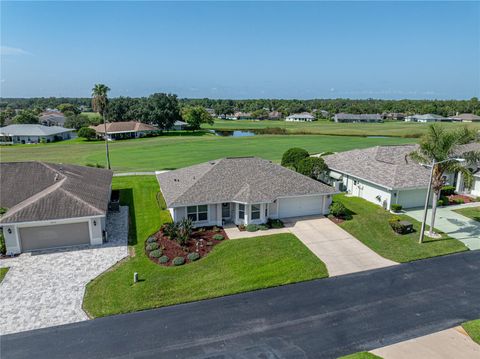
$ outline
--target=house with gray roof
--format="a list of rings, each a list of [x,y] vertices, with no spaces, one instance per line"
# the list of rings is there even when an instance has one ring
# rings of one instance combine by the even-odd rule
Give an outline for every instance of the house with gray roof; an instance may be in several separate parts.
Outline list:
[[[230,222],[238,225],[258,224],[265,223],[268,219],[327,214],[332,200],[332,195],[337,192],[334,188],[330,186],[263,159],[255,157],[243,157],[241,158],[224,158],[172,171],[163,173],[157,175],[161,191],[174,221],[178,222],[184,218],[190,218],[196,226],[222,225]]]
[[[334,115],[333,120],[338,123],[362,123],[379,122],[383,122],[383,117],[379,114],[353,114],[343,113],[339,113]]]
[[[7,254],[51,248],[87,244],[95,245],[103,242],[108,205],[110,200],[112,171],[103,169],[73,165],[38,162],[5,162],[0,164],[0,207],[7,210],[0,218],[0,222],[5,238]]]
[[[360,197],[388,209],[393,204],[400,204],[404,209],[424,206],[430,172],[429,168],[410,159],[408,155],[419,147],[415,144],[407,145],[379,146],[342,152],[322,157],[325,161],[330,170],[328,182],[332,184],[337,190],[344,191],[351,195]],[[461,174],[446,174],[445,183],[457,187],[457,191],[461,193],[470,193],[477,196],[475,190],[477,183],[470,191],[465,188]],[[467,145],[458,146],[454,155],[460,157],[465,153],[471,151],[480,151],[480,143],[472,143]],[[480,191],[480,177],[477,189]],[[477,171],[477,168],[472,168],[471,171]]]
[[[314,117],[311,113],[305,112],[301,112],[303,113],[298,113],[292,114],[286,117],[285,120],[285,121],[292,122],[311,122],[315,120],[315,115]]]
[[[423,115],[416,114],[416,115],[405,116],[405,122],[416,122],[423,123],[442,122],[449,122],[453,121],[451,118],[447,118],[439,115],[433,114],[421,114]]]
[[[46,126],[38,124],[13,124],[4,127],[0,127],[0,144],[32,144],[44,142],[51,142],[69,139],[73,137],[74,129],[69,129],[57,126]]]

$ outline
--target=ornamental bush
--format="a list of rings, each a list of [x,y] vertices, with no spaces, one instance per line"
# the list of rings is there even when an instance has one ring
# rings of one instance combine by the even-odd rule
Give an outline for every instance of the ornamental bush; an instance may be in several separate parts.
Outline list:
[[[152,251],[158,249],[159,247],[158,243],[155,242],[147,244],[146,249],[148,251]]]
[[[158,259],[158,262],[162,264],[166,264],[169,260],[168,256],[164,255],[162,256]]]
[[[449,196],[455,194],[455,186],[447,185],[448,186],[443,186],[441,190],[441,196]]]
[[[149,254],[150,257],[153,258],[160,258],[162,255],[162,251],[161,249],[158,249],[151,251]]]
[[[250,224],[246,226],[246,231],[251,232],[255,232],[259,230],[258,226],[255,224]]]
[[[156,238],[153,236],[152,236],[147,239],[147,243],[152,243],[156,242]]]
[[[347,210],[343,203],[339,202],[333,202],[330,206],[330,214],[338,218],[343,218],[346,216],[347,212]]]
[[[187,258],[191,261],[195,261],[199,259],[200,257],[199,253],[194,252],[187,254]]]
[[[403,208],[402,205],[398,204],[391,204],[391,210],[394,212],[400,212],[402,209]]]
[[[222,241],[224,238],[224,236],[220,234],[215,234],[212,238],[215,240]]]
[[[182,257],[175,257],[172,261],[172,262],[174,266],[179,266],[184,264],[185,263],[185,259]]]
[[[274,219],[268,218],[267,222],[267,226],[271,228],[283,228],[284,226],[283,222],[279,219]]]
[[[258,229],[261,230],[267,230],[270,228],[265,224],[260,224],[262,225],[258,225]]]
[[[292,168],[296,170],[297,171],[299,163],[299,162],[305,158],[309,157],[309,153],[304,149],[300,148],[290,148],[284,153],[282,157],[281,164],[282,166]]]

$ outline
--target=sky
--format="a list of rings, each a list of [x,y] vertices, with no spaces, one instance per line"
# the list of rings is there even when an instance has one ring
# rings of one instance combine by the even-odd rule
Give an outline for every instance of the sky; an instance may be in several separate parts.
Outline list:
[[[106,83],[111,89],[110,96],[145,96],[157,92],[175,92],[179,97],[202,98],[297,98],[468,99],[474,96],[480,97],[480,2],[142,2],[11,2],[1,1],[1,47],[0,90],[2,97],[89,97],[94,83]]]

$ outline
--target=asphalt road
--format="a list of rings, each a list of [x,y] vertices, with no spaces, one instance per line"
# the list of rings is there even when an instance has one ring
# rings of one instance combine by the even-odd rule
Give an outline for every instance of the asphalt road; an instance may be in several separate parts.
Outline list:
[[[198,359],[277,358],[331,358],[361,350],[368,350],[455,326],[467,320],[480,318],[480,250],[366,272],[268,289],[205,301],[104,318],[73,324],[4,336],[0,338],[1,358],[194,358]]]

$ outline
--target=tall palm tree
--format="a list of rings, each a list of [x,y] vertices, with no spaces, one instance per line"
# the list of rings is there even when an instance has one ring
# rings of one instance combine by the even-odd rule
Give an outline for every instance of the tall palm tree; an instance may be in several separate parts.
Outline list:
[[[433,124],[429,126],[428,131],[422,138],[418,149],[408,155],[410,158],[419,163],[433,166],[432,171],[432,211],[430,227],[430,233],[433,234],[437,204],[442,187],[445,185],[445,173],[462,173],[467,187],[470,187],[473,181],[473,176],[468,167],[458,161],[457,157],[461,157],[469,164],[476,164],[480,159],[480,153],[472,152],[460,154],[457,146],[475,141],[477,135],[465,127],[455,131],[448,131],[442,126],[438,124]]]
[[[93,110],[97,112],[101,115],[103,119],[105,138],[106,153],[107,167],[109,169],[111,168],[110,163],[107,133],[106,120],[106,114],[108,103],[108,93],[111,89],[109,87],[103,84],[95,84],[92,90],[92,106]]]

